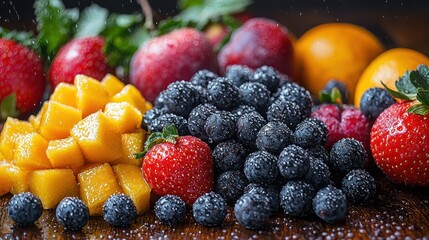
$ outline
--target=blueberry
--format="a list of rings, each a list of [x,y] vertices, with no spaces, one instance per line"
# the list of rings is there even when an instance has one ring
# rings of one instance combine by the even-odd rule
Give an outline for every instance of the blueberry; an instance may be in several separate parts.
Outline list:
[[[205,104],[201,104],[194,108],[190,113],[187,121],[188,127],[188,129],[191,135],[195,136],[207,142],[208,138],[208,137],[204,127],[208,117],[217,111],[217,109],[214,105],[206,103]]]
[[[334,88],[337,88],[341,95],[341,102],[345,104],[349,102],[349,92],[344,82],[336,80],[330,80],[325,86],[323,90],[321,90],[329,94],[330,94]]]
[[[247,152],[243,145],[234,140],[228,140],[230,141],[223,142],[216,145],[212,152],[213,160],[215,169],[220,172],[232,170],[241,170],[243,167],[245,159],[247,156]]]
[[[208,101],[219,109],[222,110],[230,110],[240,105],[241,101],[241,98],[239,90],[236,86],[230,83],[227,79],[223,78],[217,78],[208,84],[207,90],[208,92]]]
[[[160,116],[168,112],[167,111],[165,108],[160,109],[158,108],[153,108],[149,110],[144,114],[143,120],[143,124],[145,124],[148,126],[153,125],[153,122]]]
[[[279,73],[273,67],[267,66],[263,66],[257,69],[256,69],[251,80],[251,81],[258,82],[266,86],[269,91],[274,92],[277,90],[279,85],[280,79]]]
[[[346,197],[342,191],[332,186],[327,186],[327,187],[320,189],[317,193],[313,200],[313,209],[316,215],[323,220],[329,223],[332,223],[344,220],[347,212],[347,201]]]
[[[186,205],[184,201],[180,197],[173,195],[165,195],[158,200],[155,204],[154,210],[156,218],[164,224],[169,225],[176,225],[181,222],[184,218],[186,213]]]
[[[286,124],[279,122],[269,122],[262,127],[259,131],[257,135],[256,144],[258,149],[266,151],[271,153],[277,155],[287,146],[293,143],[293,133]]]
[[[235,115],[237,121],[242,115],[249,113],[252,113],[257,112],[255,107],[247,105],[239,105],[239,106],[235,108],[230,112]]]
[[[364,167],[368,160],[368,157],[365,149],[362,143],[352,138],[346,138],[340,140],[334,144],[330,152],[330,157],[329,166],[335,171],[341,172],[345,173],[353,169],[360,169]]]
[[[63,225],[66,230],[75,231],[81,230],[85,226],[89,220],[89,210],[83,201],[76,197],[66,197],[57,205],[56,210],[56,219]]]
[[[314,118],[308,118],[298,124],[294,132],[294,141],[296,145],[303,147],[310,147],[319,145],[323,145],[327,142],[328,136],[328,129],[324,122]]]
[[[163,92],[162,90],[156,98],[155,97],[154,104],[154,108],[156,108],[160,109],[165,108],[165,106],[164,101],[166,96],[165,95],[165,90],[163,90]]]
[[[325,163],[327,164],[329,161],[329,154],[324,147],[325,146],[319,145],[315,146],[313,146],[306,149],[310,156],[314,158],[317,158],[321,160]]]
[[[277,100],[270,105],[267,112],[267,120],[270,121],[278,121],[284,123],[292,130],[294,130],[297,125],[301,122],[307,117],[299,105],[294,102],[288,101],[283,101]]]
[[[103,206],[103,217],[105,221],[112,225],[116,227],[122,227],[130,225],[132,221],[136,218],[137,214],[136,208],[131,198],[127,195],[120,193],[122,194],[114,194],[109,197]]]
[[[369,201],[373,199],[376,193],[376,186],[374,178],[366,171],[362,169],[351,170],[343,179],[342,182],[342,187],[341,189],[345,194],[348,200],[353,203],[361,204],[365,204],[369,202]]]
[[[283,149],[279,156],[278,165],[279,171],[282,176],[289,180],[294,179],[305,177],[308,172],[310,167],[310,157],[307,152],[307,151],[298,146],[294,145],[290,145]]]
[[[239,88],[240,94],[241,92],[242,100],[243,104],[249,105],[255,107],[257,111],[261,113],[265,113],[267,110],[270,100],[270,92],[265,85],[262,84],[257,82],[249,82],[242,84]]]
[[[214,192],[210,192],[202,195],[195,201],[192,208],[193,210],[193,216],[196,222],[203,226],[208,227],[212,227],[217,226],[222,224],[227,213],[227,206],[226,202],[222,197],[222,196]]]
[[[187,135],[189,134],[188,126],[187,121],[184,117],[176,115],[172,113],[167,113],[161,115],[153,121],[151,125],[149,125],[149,130],[152,132],[161,132],[163,128],[168,126],[172,124],[176,127],[180,136]]]
[[[282,189],[280,193],[280,204],[285,214],[286,215],[302,217],[309,215],[312,211],[312,200],[316,193],[316,192],[313,186],[303,181],[297,181],[293,180],[295,181],[290,181],[285,184]]]
[[[241,171],[235,170],[233,171],[227,171],[222,173],[217,177],[215,185],[215,191],[221,195],[227,202],[235,202],[243,193],[244,189],[248,183],[248,182],[245,176]]]
[[[168,112],[187,118],[192,109],[200,103],[199,100],[200,99],[199,94],[190,82],[184,81],[178,81],[170,84],[164,92],[164,104]]]
[[[218,111],[209,116],[204,126],[207,135],[210,142],[219,143],[225,141],[234,137],[235,135],[235,123],[233,115],[229,112],[225,111]]]
[[[276,182],[279,172],[277,165],[278,160],[276,156],[269,153],[265,151],[257,151],[248,155],[245,161],[244,166],[244,173],[247,178],[250,182],[271,184]]]
[[[241,196],[235,204],[234,209],[235,216],[238,222],[243,226],[248,229],[260,229],[264,227],[268,220],[271,214],[271,211],[268,197],[264,194],[252,193],[246,193]]]
[[[15,195],[10,199],[8,208],[8,212],[9,216],[17,225],[22,226],[27,226],[34,223],[35,221],[39,219],[42,214],[43,210],[42,204],[40,199],[31,193],[29,192],[20,193]]]
[[[233,84],[238,87],[244,83],[250,81],[251,78],[252,80],[253,74],[253,70],[243,65],[231,65],[226,68],[226,70],[225,77]]]
[[[267,185],[263,184],[249,183],[244,190],[244,193],[251,193],[264,194],[268,197],[270,209],[272,213],[276,213],[279,210],[280,206],[279,195],[279,191],[275,185]]]
[[[310,167],[305,177],[304,176],[304,180],[312,185],[315,189],[319,189],[326,186],[330,183],[330,177],[331,175],[329,167],[322,160],[315,158],[311,158],[310,161]]]
[[[302,112],[305,117],[309,117],[313,106],[313,102],[311,94],[306,89],[299,85],[295,83],[285,83],[274,93],[272,98],[271,101],[272,103],[276,101],[287,102],[293,102],[298,105]]]
[[[383,110],[384,110],[396,102],[394,98],[384,89],[380,88],[370,88],[364,92],[361,98],[360,103],[360,109],[362,113],[366,116],[372,124]]]
[[[218,75],[208,70],[204,70],[206,69],[199,71],[193,75],[190,81],[193,85],[203,87],[203,88],[207,88],[208,84],[215,79],[218,78]]]
[[[256,148],[256,143],[257,135],[261,128],[266,124],[266,120],[259,114],[256,112],[252,112],[254,113],[248,113],[243,115],[238,119],[236,124],[237,138],[245,147],[252,149]]]

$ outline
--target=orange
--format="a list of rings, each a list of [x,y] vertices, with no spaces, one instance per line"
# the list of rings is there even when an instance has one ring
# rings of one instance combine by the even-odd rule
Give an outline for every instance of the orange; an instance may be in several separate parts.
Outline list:
[[[295,50],[296,77],[299,82],[312,93],[317,95],[324,87],[329,80],[336,79],[344,82],[350,92],[350,99],[353,99],[354,90],[359,77],[368,64],[385,49],[377,37],[367,30],[356,25],[345,23],[327,23],[312,28],[296,41]]]
[[[362,94],[368,89],[374,87],[383,87],[381,82],[385,83],[389,88],[396,89],[395,85],[395,81],[407,71],[416,69],[418,65],[423,64],[429,65],[429,58],[423,54],[411,49],[403,48],[395,48],[384,52],[371,62],[362,74],[356,86],[354,102],[355,106],[359,107]]]

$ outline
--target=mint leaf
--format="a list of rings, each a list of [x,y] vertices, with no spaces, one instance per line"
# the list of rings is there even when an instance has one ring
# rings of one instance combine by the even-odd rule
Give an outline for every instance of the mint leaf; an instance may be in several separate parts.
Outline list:
[[[65,8],[61,0],[36,0],[34,5],[37,24],[37,28],[39,33],[37,37],[41,49],[42,57],[47,60],[46,63],[49,64],[58,51],[61,46],[71,39],[74,34],[76,25],[79,15],[78,9],[65,9]]]
[[[79,20],[77,23],[76,30],[74,37],[83,37],[96,36],[100,34],[104,29],[106,25],[107,20],[109,13],[107,9],[101,7],[96,4],[92,4],[92,5],[86,8],[81,12]]]
[[[0,104],[0,115],[2,120],[6,120],[8,116],[9,117],[16,117],[20,114],[19,113],[16,107],[16,93],[13,93],[9,95],[5,97],[4,97]]]
[[[33,33],[29,32],[21,31],[17,31],[13,30],[11,31],[5,28],[1,27],[0,28],[0,38],[3,38],[13,40],[29,48],[34,50],[38,53],[40,54],[40,47],[37,42]]]
[[[417,88],[429,89],[429,82],[426,81],[420,73],[419,71],[415,70],[410,72],[410,80],[413,85]]]
[[[417,95],[416,96],[417,100],[423,104],[428,105],[429,105],[429,89],[420,89],[420,87],[417,91]]]
[[[400,77],[395,83],[395,85],[398,91],[408,94],[415,94],[417,91],[416,87],[414,86],[410,80],[410,72],[408,71],[406,71],[403,76]]]
[[[408,94],[393,90],[389,88],[382,82],[381,83],[388,92],[391,95],[396,98],[402,99],[405,100],[415,100],[416,98],[416,94]]]
[[[408,109],[407,108],[407,112],[416,114],[421,115],[425,115],[429,113],[429,106],[427,105],[421,104],[418,104],[414,105]]]

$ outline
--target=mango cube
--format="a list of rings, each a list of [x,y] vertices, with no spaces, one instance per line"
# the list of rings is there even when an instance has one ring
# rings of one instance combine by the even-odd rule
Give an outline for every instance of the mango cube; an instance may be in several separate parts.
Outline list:
[[[97,80],[87,76],[83,75],[75,75],[74,83],[77,89],[77,104],[78,108],[82,111],[82,116],[85,117],[93,113],[103,109],[105,105],[109,102],[109,96],[106,90],[102,84]]]
[[[29,174],[29,187],[31,192],[35,195],[40,198],[44,209],[51,209],[55,207],[64,197],[79,197],[79,189],[74,175],[71,169],[50,169],[48,170],[40,170],[34,171]]]
[[[113,194],[122,193],[122,189],[118,183],[112,168],[108,163],[106,163],[86,170],[78,174],[78,179],[80,186],[80,196],[87,206],[88,206],[91,216],[98,215],[102,215],[102,207],[105,201]]]
[[[9,175],[8,170],[10,166],[10,163],[4,160],[0,161],[0,196],[1,196],[10,192],[12,185],[12,183]]]
[[[99,111],[90,115],[79,122],[73,127],[70,133],[72,137],[76,140],[80,147],[85,158],[89,162],[95,162],[102,163],[112,161],[119,158],[122,154],[121,139],[121,135],[116,130],[116,125],[100,111]]]
[[[124,83],[115,76],[111,74],[107,74],[101,81],[101,83],[105,88],[110,98],[111,97],[122,90],[121,89],[126,85]]]
[[[143,145],[146,137],[145,132],[144,130],[140,129],[139,131],[132,133],[121,134],[122,148],[122,154],[120,158],[110,163],[113,164],[129,164],[141,167],[142,163],[142,159],[136,159],[134,155],[136,153],[142,152],[143,150]]]
[[[56,101],[49,101],[49,102],[41,118],[39,129],[40,134],[48,140],[59,139],[65,138],[69,136],[71,128],[78,122],[82,119],[82,114],[80,110]]]
[[[111,102],[127,102],[129,103],[135,107],[144,115],[145,112],[152,108],[152,105],[148,102],[145,99],[141,94],[140,92],[135,86],[128,84],[119,92],[116,94],[111,98]]]
[[[56,101],[61,103],[72,107],[77,108],[77,90],[75,86],[71,84],[63,82],[62,82],[58,84],[50,97],[51,102],[52,101]]]
[[[150,198],[151,188],[142,177],[142,173],[140,168],[136,166],[124,164],[120,164],[113,167],[114,171],[121,187],[126,195],[128,195],[133,201],[136,207],[138,214],[142,214],[149,210],[150,204]]]
[[[110,103],[106,104],[104,112],[107,117],[111,119],[115,126],[118,132],[122,134],[123,133],[132,132],[141,126],[142,116],[141,112],[137,108],[133,107],[130,103],[126,102],[119,103]]]
[[[11,187],[10,191],[12,194],[16,194],[29,191],[28,178],[29,171],[25,170],[22,169],[11,164],[10,164],[8,168],[8,173],[11,183]]]
[[[45,101],[36,116],[32,115],[30,116],[28,120],[32,125],[35,130],[38,130],[40,125],[41,117],[43,113],[46,109],[48,105],[48,103],[49,102]]]
[[[30,123],[26,121],[21,121],[17,119],[9,117],[8,117],[3,126],[2,133],[1,131],[0,138],[0,151],[4,156],[6,160],[11,161],[13,157],[13,151],[15,142],[17,138],[23,134],[30,133],[35,131],[31,123]]]
[[[47,156],[53,168],[69,168],[74,169],[84,164],[84,158],[82,153],[78,144],[74,138],[70,136],[70,137],[64,139],[54,140],[49,141],[47,150],[46,151]]]
[[[47,157],[46,152],[48,145],[47,140],[42,137],[39,133],[27,133],[18,138],[15,145],[13,162],[16,166],[26,170],[47,169],[52,167]]]

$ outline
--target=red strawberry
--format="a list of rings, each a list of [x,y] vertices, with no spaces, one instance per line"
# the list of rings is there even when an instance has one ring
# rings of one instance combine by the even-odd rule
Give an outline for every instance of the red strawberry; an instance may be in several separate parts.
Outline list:
[[[58,53],[52,61],[49,71],[49,79],[53,90],[60,82],[73,83],[74,81],[74,77],[78,74],[83,74],[97,79],[101,79],[108,73],[112,73],[113,69],[108,66],[106,57],[103,51],[105,40],[100,37],[88,37],[84,38],[77,38],[70,41],[60,49]]]
[[[153,133],[149,138],[147,144],[149,149],[144,157],[142,169],[144,177],[155,193],[161,196],[169,194],[176,195],[183,199],[187,204],[191,204],[200,196],[205,193],[212,191],[214,182],[211,151],[209,146],[201,140],[192,136],[182,136],[178,137],[177,132],[173,125],[164,129],[162,133]],[[166,141],[150,147],[152,143],[157,143],[162,139]]]
[[[198,70],[207,69],[213,71],[217,71],[217,64],[215,55],[209,42],[203,33],[195,29],[187,28],[183,28],[150,40],[141,47],[133,56],[130,66],[130,82],[138,88],[146,99],[153,102],[158,94],[167,87],[170,83],[180,80],[189,80]]]
[[[36,53],[32,50],[12,40],[4,39],[0,39],[0,101],[2,101],[8,96],[14,93],[16,94],[16,106],[18,111],[22,113],[27,113],[32,111],[40,103],[45,87],[45,82],[44,69],[42,61]]]

